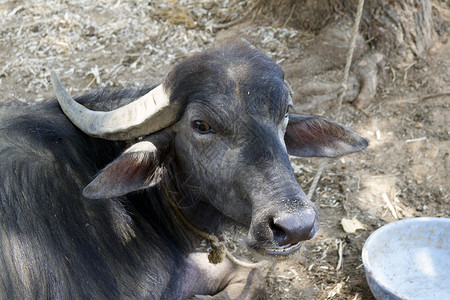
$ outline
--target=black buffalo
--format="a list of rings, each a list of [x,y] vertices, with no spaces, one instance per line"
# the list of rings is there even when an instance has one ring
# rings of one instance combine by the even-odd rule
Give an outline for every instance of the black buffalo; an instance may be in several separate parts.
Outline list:
[[[210,264],[205,255],[194,251],[202,239],[183,223],[173,204],[191,224],[202,231],[219,234],[231,226],[239,226],[248,230],[246,240],[249,247],[268,256],[287,255],[299,249],[302,241],[313,237],[319,226],[317,211],[297,183],[289,162],[288,154],[299,156],[337,156],[361,150],[367,146],[367,141],[352,131],[321,117],[299,115],[290,111],[292,103],[282,70],[260,51],[243,43],[236,43],[190,57],[173,67],[159,87],[100,91],[79,97],[74,101],[65,91],[54,74],[53,79],[60,106],[55,100],[37,105],[0,105],[0,299],[118,298],[181,299],[201,294],[223,297],[252,299],[264,294],[260,271],[245,270],[226,260],[216,265]]]

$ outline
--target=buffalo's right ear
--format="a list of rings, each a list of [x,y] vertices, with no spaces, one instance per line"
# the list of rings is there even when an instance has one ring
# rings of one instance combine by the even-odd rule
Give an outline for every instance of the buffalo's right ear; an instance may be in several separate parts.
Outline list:
[[[285,143],[289,154],[301,157],[334,157],[363,150],[368,146],[368,141],[357,133],[325,118],[317,116],[309,116],[305,115],[289,114],[289,122],[286,129],[285,138]]]
[[[162,146],[147,140],[135,144],[129,148],[121,155],[111,163],[105,167],[89,185],[83,190],[83,194],[86,198],[93,199],[104,199],[122,196],[128,193],[150,187],[157,183],[161,178],[164,169],[162,165],[167,147],[166,145]]]

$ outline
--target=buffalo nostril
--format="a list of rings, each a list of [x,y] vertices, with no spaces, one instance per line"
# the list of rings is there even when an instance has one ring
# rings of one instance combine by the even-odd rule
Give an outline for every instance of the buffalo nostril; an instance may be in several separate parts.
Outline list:
[[[269,223],[269,226],[272,231],[274,239],[280,246],[280,244],[282,245],[287,239],[287,235],[285,231],[280,227],[274,223],[273,219],[271,219]]]
[[[299,211],[282,213],[274,218],[270,225],[270,227],[273,233],[274,239],[280,246],[290,244],[295,244],[301,241],[307,240],[311,238],[314,234],[314,227],[316,220],[316,214],[314,209],[304,209]]]

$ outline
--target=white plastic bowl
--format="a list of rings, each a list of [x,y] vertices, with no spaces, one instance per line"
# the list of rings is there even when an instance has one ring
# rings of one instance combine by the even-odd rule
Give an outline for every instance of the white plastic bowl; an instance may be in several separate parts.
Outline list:
[[[450,218],[432,218],[424,217],[407,219],[388,224],[374,231],[366,241],[362,251],[362,259],[365,269],[367,281],[374,296],[377,300],[392,299],[437,299],[450,299]]]

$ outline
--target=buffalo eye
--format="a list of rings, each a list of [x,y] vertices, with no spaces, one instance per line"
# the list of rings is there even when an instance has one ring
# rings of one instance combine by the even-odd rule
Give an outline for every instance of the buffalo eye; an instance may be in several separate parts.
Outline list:
[[[288,106],[285,113],[284,118],[289,118],[289,113],[293,112],[294,114],[295,112],[295,110],[293,105],[291,104],[289,105]]]
[[[210,126],[210,125],[203,121],[197,120],[192,122],[192,126],[197,132],[201,134],[214,133],[214,131]]]
[[[284,118],[280,121],[283,122],[287,122],[285,121],[289,120],[289,113],[291,112],[295,112],[293,105],[289,105],[286,110],[285,113]]]

